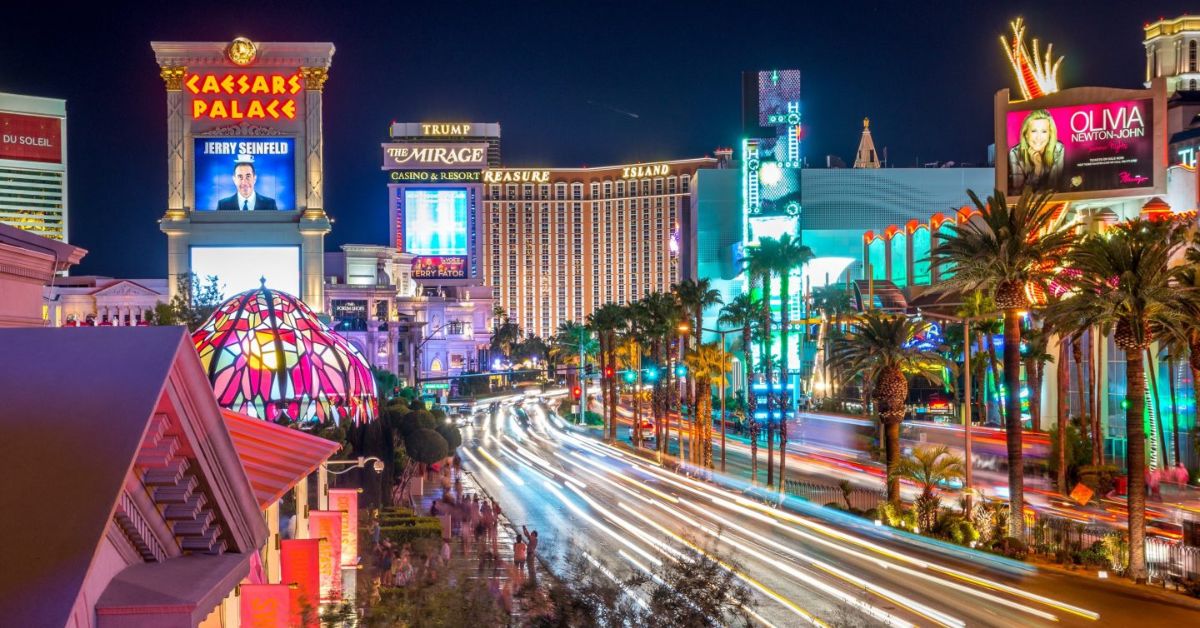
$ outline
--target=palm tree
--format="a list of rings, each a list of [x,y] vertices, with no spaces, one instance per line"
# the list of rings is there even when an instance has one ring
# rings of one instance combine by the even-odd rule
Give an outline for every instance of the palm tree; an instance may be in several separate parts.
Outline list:
[[[1042,317],[1038,317],[1040,325],[1031,327],[1025,335],[1025,342],[1022,348],[1022,357],[1025,367],[1026,376],[1030,393],[1029,398],[1032,429],[1036,431],[1041,424],[1041,415],[1040,392],[1046,363],[1054,359],[1049,353],[1049,342],[1054,333],[1054,327]]]
[[[975,290],[964,298],[963,302],[956,312],[957,316],[972,320],[971,329],[978,343],[978,355],[983,356],[982,363],[983,368],[974,369],[978,382],[977,387],[981,420],[985,422],[989,420],[989,390],[995,396],[998,389],[989,387],[988,370],[993,373],[993,382],[998,384],[1001,374],[993,340],[994,336],[1002,333],[1002,327],[997,320],[999,316],[993,300],[980,290]]]
[[[623,307],[624,315],[627,325],[620,336],[621,356],[626,369],[633,369],[635,374],[633,400],[635,428],[631,439],[635,447],[642,447],[641,431],[642,413],[641,399],[643,380],[643,370],[642,366],[645,347],[649,344],[645,332],[647,316],[646,309],[641,303],[635,302]]]
[[[692,430],[691,440],[693,444],[691,450],[693,463],[711,469],[712,465],[712,383],[715,378],[724,386],[725,375],[731,368],[729,355],[723,353],[715,342],[700,345],[695,349],[689,351],[685,358],[685,362],[696,384],[696,412]]]
[[[591,330],[587,327],[575,321],[562,321],[551,340],[550,347],[550,356],[557,362],[576,365],[576,376],[575,381],[582,382],[589,358],[597,354],[599,347],[597,340],[593,338]],[[582,364],[580,359],[581,353],[583,357]]]
[[[1193,293],[1175,284],[1169,265],[1170,258],[1182,245],[1182,231],[1174,221],[1156,222],[1135,220],[1110,229],[1103,234],[1089,234],[1066,256],[1065,266],[1073,271],[1070,280],[1074,293],[1063,300],[1052,313],[1053,317],[1071,321],[1080,320],[1100,328],[1105,336],[1112,329],[1116,346],[1126,353],[1126,415],[1130,559],[1129,576],[1137,582],[1146,579],[1145,544],[1145,434],[1144,411],[1146,392],[1145,350],[1166,327],[1182,323],[1187,318],[1180,299],[1194,300]]]
[[[920,375],[938,385],[943,384],[942,369],[956,370],[955,364],[938,353],[921,349],[913,341],[928,328],[929,322],[874,310],[869,310],[852,318],[849,330],[843,340],[835,345],[832,359],[851,375],[861,374],[865,383],[874,378],[873,396],[885,434],[884,443],[887,478],[887,494],[889,502],[898,503],[900,498],[898,469],[900,448],[899,429],[906,412],[909,376]]]
[[[669,403],[666,382],[670,369],[666,368],[668,361],[668,354],[671,340],[676,337],[678,324],[682,319],[681,309],[673,294],[656,292],[647,295],[639,302],[644,309],[643,332],[650,344],[653,363],[658,370],[658,375],[654,381],[652,408],[655,418],[658,449],[664,454],[669,453],[669,423],[664,422],[669,416]]]
[[[616,424],[616,357],[617,333],[626,326],[626,312],[623,306],[613,303],[607,303],[588,316],[589,326],[597,333],[599,340],[601,369],[602,375],[601,386],[606,414],[606,439],[615,440],[617,435]]]
[[[922,531],[928,531],[936,524],[939,502],[936,492],[938,486],[965,478],[965,466],[963,459],[950,453],[948,446],[944,445],[916,447],[911,455],[904,458],[898,466],[897,473],[900,477],[907,478],[921,486],[923,492],[918,500],[918,525]]]
[[[744,375],[744,391],[746,395],[748,426],[757,426],[755,418],[756,404],[755,396],[752,392],[753,369],[752,358],[752,329],[758,319],[759,305],[752,295],[748,293],[736,297],[722,308],[717,323],[730,327],[742,329],[741,341]],[[751,451],[752,482],[756,482],[758,465],[757,454],[757,430],[752,427],[750,443]],[[724,470],[725,452],[725,443],[722,441],[722,470]]]
[[[688,279],[672,285],[671,289],[683,309],[693,317],[689,324],[693,335],[692,348],[698,347],[701,343],[702,336],[703,314],[704,310],[710,307],[723,304],[723,300],[719,291],[711,287],[711,282],[707,277],[696,280]],[[693,375],[690,399],[688,404],[692,409],[694,418],[698,395],[695,377]]]
[[[832,378],[831,366],[828,357],[830,355],[834,329],[839,329],[841,318],[854,310],[851,295],[851,291],[844,287],[836,285],[813,288],[812,293],[813,307],[821,313],[822,322],[819,334],[820,349],[824,357],[821,361],[824,370],[823,379],[826,384],[826,396],[830,396],[832,392],[830,385]]]
[[[1050,203],[1050,194],[1035,194],[1028,189],[1011,208],[1002,192],[998,190],[984,204],[973,191],[968,193],[981,216],[959,224],[947,224],[948,237],[940,238],[931,256],[933,265],[951,264],[956,272],[938,287],[942,291],[987,290],[1004,316],[1004,356],[1005,404],[1011,514],[1009,518],[1011,536],[1022,537],[1024,530],[1023,466],[1022,461],[1022,426],[1020,414],[1020,362],[1021,322],[1023,311],[1031,307],[1025,292],[1031,287],[1040,287],[1044,293],[1052,276],[1054,260],[1058,260],[1071,244],[1072,234],[1064,228],[1066,212],[1058,205]]]
[[[773,271],[777,266],[778,241],[771,238],[762,238],[758,247],[753,249],[747,254],[745,264],[750,277],[749,283],[751,288],[757,283],[761,284],[762,289],[760,301],[760,321],[759,328],[761,347],[760,355],[767,391],[766,399],[767,405],[767,442],[768,450],[767,473],[767,486],[774,486],[774,414],[775,392],[772,367],[772,332],[770,304],[771,298],[771,278]]]
[[[779,404],[781,415],[779,428],[780,440],[780,456],[779,489],[783,490],[787,456],[787,426],[788,412],[795,399],[787,394],[789,378],[789,329],[791,325],[790,304],[791,299],[790,278],[793,270],[801,269],[812,260],[815,256],[810,248],[801,244],[799,239],[785,232],[779,239],[774,256],[774,271],[780,276],[781,325],[780,329],[781,337],[780,369],[781,373],[781,393]]]

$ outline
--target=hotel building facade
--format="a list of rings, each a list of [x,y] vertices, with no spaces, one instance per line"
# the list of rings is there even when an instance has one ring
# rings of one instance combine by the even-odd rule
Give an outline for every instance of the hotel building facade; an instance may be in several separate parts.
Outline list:
[[[68,236],[66,128],[66,100],[0,93],[0,222],[57,241],[66,242]]]
[[[545,338],[553,335],[562,321],[585,321],[587,316],[606,303],[628,304],[656,291],[667,291],[672,284],[691,276],[693,239],[687,237],[696,221],[692,192],[697,170],[717,167],[717,159],[702,158],[642,164],[570,169],[497,169],[484,172],[484,201],[481,268],[485,285],[492,286],[494,301],[528,332]]]

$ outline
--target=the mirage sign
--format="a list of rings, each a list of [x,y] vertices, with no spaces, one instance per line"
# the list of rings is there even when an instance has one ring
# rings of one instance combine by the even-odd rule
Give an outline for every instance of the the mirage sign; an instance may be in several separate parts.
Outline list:
[[[383,143],[383,170],[453,169],[457,170],[484,169],[487,164],[487,143],[428,143]]]

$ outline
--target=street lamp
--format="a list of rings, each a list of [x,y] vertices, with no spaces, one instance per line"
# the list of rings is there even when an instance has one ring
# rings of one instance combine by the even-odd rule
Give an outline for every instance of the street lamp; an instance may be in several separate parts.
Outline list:
[[[320,464],[318,470],[318,510],[326,510],[328,506],[328,478],[329,474],[342,475],[352,470],[365,468],[369,461],[372,469],[377,473],[383,473],[385,467],[383,461],[376,456],[364,457],[360,456],[355,459],[326,461]],[[329,466],[351,465],[349,467],[340,471],[330,471]]]
[[[720,399],[721,445],[721,470],[723,474],[726,469],[726,450],[725,387],[725,335],[729,333],[744,332],[743,328],[737,328],[726,330],[711,329],[702,327],[700,330],[713,333],[720,335],[721,361],[721,383],[719,391]]]

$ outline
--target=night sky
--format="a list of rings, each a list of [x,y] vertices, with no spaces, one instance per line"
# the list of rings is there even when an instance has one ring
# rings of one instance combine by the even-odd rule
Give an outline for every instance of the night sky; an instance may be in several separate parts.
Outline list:
[[[802,70],[807,159],[814,165],[832,152],[851,163],[864,116],[870,116],[876,145],[896,167],[931,161],[984,162],[991,132],[992,98],[997,88],[1016,88],[997,39],[1016,15],[1024,15],[1030,32],[1066,56],[1059,84],[1140,88],[1144,73],[1143,23],[1184,14],[1195,2],[1152,0],[1141,2],[897,2],[892,3],[726,2],[557,3],[491,2],[154,3],[70,8],[55,2],[25,2],[5,7],[4,37],[0,38],[0,91],[68,99],[70,241],[90,251],[75,273],[160,278],[166,274],[165,237],[157,228],[166,199],[165,91],[149,45],[150,40],[226,41],[240,35],[259,41],[331,41],[337,47],[324,97],[326,209],[336,222],[326,249],[345,243],[384,243],[387,237],[385,179],[379,168],[379,146],[391,121],[499,121],[506,165],[567,167],[702,156],[739,139],[741,70],[797,67]]]

